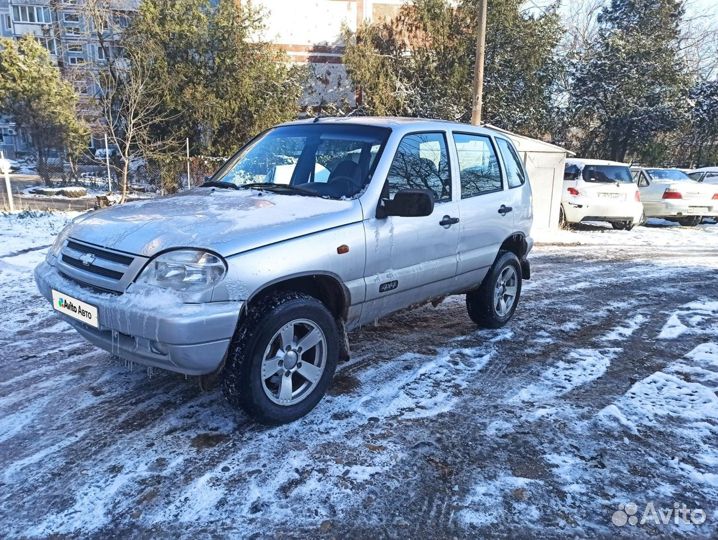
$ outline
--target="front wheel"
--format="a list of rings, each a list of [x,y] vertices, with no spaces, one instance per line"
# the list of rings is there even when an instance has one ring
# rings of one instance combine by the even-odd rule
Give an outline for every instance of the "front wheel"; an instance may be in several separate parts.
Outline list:
[[[336,321],[325,305],[315,298],[302,293],[285,292],[262,299],[251,309],[241,324],[230,348],[227,365],[223,374],[223,391],[230,403],[241,408],[258,421],[269,424],[280,424],[290,422],[304,416],[314,408],[327,390],[336,368],[339,352],[339,333]]]
[[[501,328],[512,318],[519,301],[522,285],[522,275],[520,261],[514,253],[506,251],[502,251],[486,277],[478,289],[467,293],[466,298],[467,311],[471,320],[481,327],[488,328]]]

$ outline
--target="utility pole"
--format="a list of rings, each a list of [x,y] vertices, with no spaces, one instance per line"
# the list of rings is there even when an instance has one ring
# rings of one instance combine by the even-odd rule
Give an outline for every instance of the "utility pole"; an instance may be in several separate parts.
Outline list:
[[[109,151],[108,140],[107,134],[104,135],[105,149],[105,156],[107,176],[108,184],[108,188],[109,192],[112,192],[112,182],[111,178],[110,159]]]
[[[482,114],[483,87],[484,73],[485,45],[487,9],[487,0],[479,0],[478,17],[478,34],[477,38],[473,87],[473,102],[471,122],[474,126],[481,124]]]
[[[15,211],[13,198],[10,180],[9,175],[10,171],[9,162],[4,159],[4,155],[2,151],[0,151],[0,173],[2,173],[4,177],[5,183],[5,188],[7,193],[8,201],[8,206],[11,213]]]
[[[190,153],[189,138],[186,138],[186,149],[187,171],[187,189],[191,189],[190,165]]]

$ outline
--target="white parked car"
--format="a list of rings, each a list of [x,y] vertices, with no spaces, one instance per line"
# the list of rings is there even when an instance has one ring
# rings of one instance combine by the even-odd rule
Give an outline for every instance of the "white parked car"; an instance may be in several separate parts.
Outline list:
[[[705,167],[688,172],[688,176],[695,181],[713,185],[718,185],[718,167]]]
[[[655,217],[677,222],[685,226],[694,226],[699,224],[703,217],[718,217],[718,187],[694,181],[684,172],[677,169],[648,168],[634,167],[631,171],[640,190],[646,217]]]
[[[610,161],[586,159],[567,159],[565,167],[560,216],[561,225],[593,221],[601,221],[610,222],[613,228],[629,230],[643,221],[643,207],[638,189],[633,182],[628,164]]]

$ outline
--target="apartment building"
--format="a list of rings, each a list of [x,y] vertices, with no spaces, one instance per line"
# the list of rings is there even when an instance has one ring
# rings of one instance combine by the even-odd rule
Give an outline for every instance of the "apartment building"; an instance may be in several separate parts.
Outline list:
[[[348,79],[342,60],[344,44],[341,38],[343,25],[354,32],[363,21],[375,21],[389,18],[395,15],[405,0],[252,0],[252,5],[264,9],[266,26],[262,38],[285,50],[293,62],[307,64],[312,68],[313,76],[304,96],[302,105],[317,106],[323,103],[335,103],[345,101],[352,106],[356,101],[355,90]]]
[[[406,0],[234,0],[248,2],[264,11],[266,26],[260,38],[274,43],[286,52],[292,62],[310,65],[312,76],[302,101],[301,106],[318,106],[323,104],[345,102],[350,105],[356,104],[355,91],[348,78],[342,62],[344,47],[341,37],[343,26],[354,31],[364,21],[375,21],[394,16]],[[108,54],[112,54],[122,29],[129,23],[141,0],[108,0],[94,3],[87,0],[0,0],[0,36],[16,38],[31,34],[47,48],[63,74],[78,90],[82,109],[90,119],[93,115],[90,97],[96,89],[92,70],[102,65]],[[0,119],[0,148],[9,156],[29,150],[29,141],[17,132],[11,119]],[[108,6],[106,23],[91,9],[92,5]],[[94,147],[101,137],[101,125],[96,125],[98,136],[89,145]]]
[[[47,48],[65,78],[73,84],[79,95],[81,112],[91,120],[95,117],[91,96],[96,89],[95,70],[105,62],[108,54],[112,55],[116,49],[116,43],[122,28],[128,25],[133,12],[138,8],[140,0],[115,0],[93,3],[82,0],[0,0],[0,36],[18,39],[27,35],[32,35]],[[0,149],[10,156],[29,150],[30,141],[17,131],[12,119],[0,117]]]

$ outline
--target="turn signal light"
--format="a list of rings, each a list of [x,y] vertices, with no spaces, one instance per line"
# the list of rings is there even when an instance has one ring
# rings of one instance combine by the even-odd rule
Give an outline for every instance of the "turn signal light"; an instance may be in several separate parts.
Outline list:
[[[569,194],[573,196],[577,196],[579,195],[579,191],[575,188],[571,187],[570,186],[567,190]]]
[[[664,199],[683,199],[682,194],[678,191],[671,189],[672,188],[667,188],[664,192],[663,196],[661,197]]]
[[[718,192],[717,192],[713,195],[712,200],[718,200]]]

